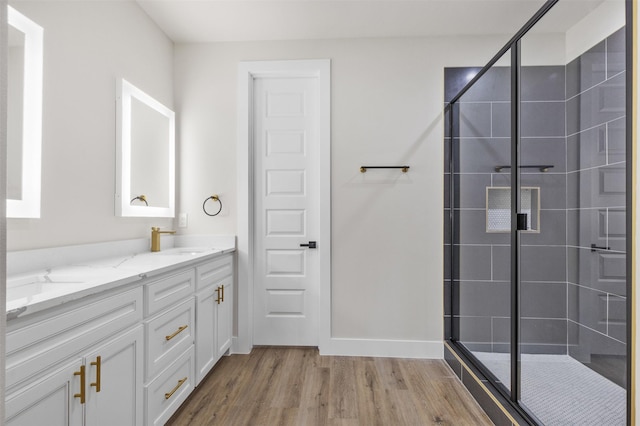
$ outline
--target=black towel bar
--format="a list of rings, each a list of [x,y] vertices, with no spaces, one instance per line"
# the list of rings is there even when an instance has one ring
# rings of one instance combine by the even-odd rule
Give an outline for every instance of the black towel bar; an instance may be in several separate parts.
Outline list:
[[[409,171],[407,170],[411,167],[409,166],[361,166],[360,169],[360,173],[364,173],[369,169],[402,169],[403,174]]]
[[[540,170],[541,172],[545,172],[554,167],[554,165],[521,165],[523,166],[519,166],[519,168],[536,168]],[[509,165],[501,165],[495,167],[495,171],[499,173],[500,171],[501,173],[502,169],[511,168],[511,166]]]

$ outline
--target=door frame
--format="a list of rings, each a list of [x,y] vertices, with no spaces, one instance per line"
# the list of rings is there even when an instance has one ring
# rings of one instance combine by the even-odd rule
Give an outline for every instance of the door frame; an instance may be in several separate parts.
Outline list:
[[[320,351],[329,344],[331,333],[331,205],[330,100],[330,59],[318,60],[292,60],[240,62],[238,68],[238,107],[237,150],[237,190],[238,194],[237,211],[237,303],[236,308],[237,332],[231,348],[234,353],[250,353],[253,346],[253,334],[254,242],[253,238],[254,226],[254,184],[253,121],[252,110],[255,78],[264,77],[313,77],[318,79],[319,98],[318,102],[319,162],[320,232],[318,250],[320,261],[319,269],[320,277],[318,316],[319,323],[318,344]]]

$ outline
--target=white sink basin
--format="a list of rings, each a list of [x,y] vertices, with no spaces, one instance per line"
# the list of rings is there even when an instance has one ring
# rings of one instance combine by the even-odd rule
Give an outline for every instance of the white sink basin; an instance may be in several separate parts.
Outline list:
[[[214,249],[203,247],[188,247],[184,248],[175,248],[169,249],[159,252],[159,254],[166,255],[192,256],[202,254],[206,252],[212,252]]]
[[[150,252],[138,254],[127,258],[117,264],[116,268],[120,270],[136,270],[141,273],[161,268],[168,267],[174,264],[193,259],[206,255],[215,253],[216,250],[206,247],[180,247],[178,248],[170,248],[157,252]]]

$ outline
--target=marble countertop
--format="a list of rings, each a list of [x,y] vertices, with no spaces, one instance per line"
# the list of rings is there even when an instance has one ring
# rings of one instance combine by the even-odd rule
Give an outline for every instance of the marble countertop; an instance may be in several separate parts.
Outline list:
[[[130,254],[99,257],[95,252],[111,253],[116,243],[109,243],[111,250],[105,250],[103,245],[76,246],[72,249],[65,248],[66,252],[72,254],[66,258],[59,253],[51,253],[55,248],[18,253],[13,256],[14,263],[35,264],[34,270],[24,270],[28,267],[13,267],[17,272],[10,270],[7,280],[7,321],[88,296],[118,287],[138,282],[146,278],[165,273],[177,267],[185,267],[235,250],[235,239],[219,239],[212,243],[206,239],[177,240],[177,244],[168,244],[168,248],[156,253],[147,252],[134,252]],[[39,264],[28,259],[38,257],[46,257],[47,253],[52,258],[57,258],[56,264]],[[81,253],[83,250],[88,253],[83,260]],[[198,243],[203,245],[185,245],[185,243]],[[10,264],[13,257],[8,257]],[[92,252],[90,248],[98,247]]]

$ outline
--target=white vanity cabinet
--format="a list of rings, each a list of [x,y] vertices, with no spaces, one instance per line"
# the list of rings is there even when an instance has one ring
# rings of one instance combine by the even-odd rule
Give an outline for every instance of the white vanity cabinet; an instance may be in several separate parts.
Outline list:
[[[138,326],[81,358],[75,358],[60,369],[27,387],[18,391],[7,400],[7,425],[22,425],[29,426],[41,424],[54,425],[136,425],[142,423],[142,373],[142,326]]]
[[[191,267],[158,279],[153,279],[145,284],[146,311],[149,315],[145,320],[146,353],[145,408],[147,425],[163,425],[186,399],[195,386],[194,350],[195,312],[195,300],[193,296],[195,289],[195,268]]]
[[[8,321],[6,340],[6,424],[32,426],[41,424],[67,426],[97,425],[116,426],[163,425],[189,396],[199,382],[231,346],[233,309],[234,254],[227,253],[197,261],[180,262],[171,267],[142,274],[137,282],[131,282],[48,308],[23,315]]]
[[[232,331],[233,291],[234,274],[233,255],[228,254],[201,265],[196,268],[197,281],[196,308],[197,315],[196,322],[196,385],[202,380],[220,358],[231,346]]]
[[[138,288],[107,297],[101,297],[59,308],[23,322],[10,322],[7,334],[7,374],[6,425],[30,425],[38,424],[57,425],[140,424],[142,420],[142,397],[143,329],[140,323],[142,316],[142,289]]]

